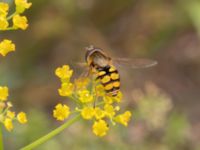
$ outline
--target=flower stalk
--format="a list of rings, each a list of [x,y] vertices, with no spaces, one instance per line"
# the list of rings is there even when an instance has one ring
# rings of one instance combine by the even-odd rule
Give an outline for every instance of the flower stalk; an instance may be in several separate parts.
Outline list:
[[[2,126],[0,124],[0,150],[3,150],[3,139]]]
[[[49,140],[61,132],[65,129],[67,128],[74,123],[79,120],[80,120],[81,116],[80,118],[80,115],[78,115],[76,116],[70,120],[69,120],[59,127],[55,129],[46,135],[42,137],[30,144],[20,149],[21,150],[33,150],[31,149],[35,148]]]

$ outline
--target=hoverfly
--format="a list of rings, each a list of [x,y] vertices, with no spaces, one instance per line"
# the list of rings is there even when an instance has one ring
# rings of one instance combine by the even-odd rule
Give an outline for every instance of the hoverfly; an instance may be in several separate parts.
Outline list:
[[[92,46],[86,47],[86,49],[85,60],[89,68],[89,72],[90,72],[96,75],[96,79],[99,79],[101,84],[102,84],[106,93],[110,96],[116,96],[118,93],[120,89],[120,76],[118,70],[115,66],[113,62],[114,61],[122,65],[127,64],[132,68],[145,68],[153,66],[157,64],[157,61],[146,59],[136,59],[132,60],[125,58],[121,58],[113,60],[113,59],[106,54],[103,50],[99,48],[95,48],[95,47],[91,45]]]

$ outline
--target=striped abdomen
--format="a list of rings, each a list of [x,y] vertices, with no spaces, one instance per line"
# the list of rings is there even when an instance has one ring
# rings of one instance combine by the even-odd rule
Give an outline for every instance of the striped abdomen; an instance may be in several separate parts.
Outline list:
[[[120,78],[119,74],[117,70],[114,66],[107,65],[107,66],[99,68],[97,68],[98,73],[97,78],[98,80],[99,78],[102,85],[103,85],[105,90],[108,95],[115,96],[117,95],[120,88]]]

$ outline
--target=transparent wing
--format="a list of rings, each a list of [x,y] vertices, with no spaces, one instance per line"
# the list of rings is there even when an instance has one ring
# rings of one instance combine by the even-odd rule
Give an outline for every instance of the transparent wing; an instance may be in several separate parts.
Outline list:
[[[74,68],[75,68],[80,71],[81,71],[81,73],[79,77],[82,78],[90,77],[92,74],[92,68],[88,66],[88,64],[84,62],[76,62],[74,63],[73,64]]]
[[[143,58],[137,58],[133,59],[125,58],[114,58],[113,61],[114,64],[120,67],[120,66],[123,67],[127,67],[135,69],[143,68],[147,68],[152,67],[158,64],[159,63],[155,60]]]

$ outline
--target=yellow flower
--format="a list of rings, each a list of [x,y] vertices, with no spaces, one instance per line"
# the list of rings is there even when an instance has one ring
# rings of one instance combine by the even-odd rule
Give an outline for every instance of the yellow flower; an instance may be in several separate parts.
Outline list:
[[[10,111],[8,110],[6,114],[7,117],[11,119],[13,119],[15,116],[15,112]]]
[[[5,87],[0,86],[0,101],[6,101],[9,94],[8,91],[8,87],[4,86]]]
[[[7,29],[7,28],[9,24],[6,18],[7,17],[0,16],[0,30],[4,30]]]
[[[114,99],[112,96],[105,95],[103,98],[103,99],[106,104],[112,104]]]
[[[26,9],[30,8],[32,4],[33,3],[28,3],[27,0],[15,0],[16,10],[18,13],[23,13],[25,10]]]
[[[0,110],[4,109],[6,106],[6,105],[4,102],[0,102]]]
[[[95,87],[96,95],[99,96],[103,96],[104,97],[105,96],[105,92],[104,88],[102,84],[100,84]]]
[[[106,135],[107,132],[109,128],[108,127],[107,123],[103,120],[98,120],[100,121],[95,121],[93,125],[93,133],[96,135],[101,137]]]
[[[105,112],[98,107],[95,107],[94,112],[95,118],[98,120],[103,118],[104,116],[105,118]]]
[[[10,131],[14,128],[13,127],[12,120],[10,118],[6,118],[4,121],[4,125],[7,130]]]
[[[20,112],[19,114],[18,112],[17,119],[21,124],[23,124],[27,123],[27,118],[25,113],[24,112]]]
[[[92,119],[92,118],[94,115],[94,109],[91,107],[84,107],[81,112],[81,116],[85,119],[88,120]]]
[[[123,95],[121,91],[119,91],[117,95],[118,96],[113,97],[114,101],[119,103],[120,102],[121,102]]]
[[[7,54],[8,53],[12,51],[15,51],[15,44],[12,43],[12,41],[5,39],[1,42],[0,43],[0,53],[2,56],[6,56]]]
[[[28,26],[27,22],[29,21],[27,20],[26,16],[21,16],[17,14],[18,15],[14,15],[13,18],[13,27],[17,29],[18,28],[23,29],[21,30],[25,30]]]
[[[62,83],[61,86],[60,90],[59,88],[58,91],[60,96],[70,96],[72,93],[74,89],[74,85],[71,83]]]
[[[120,123],[124,125],[125,126],[127,126],[129,121],[130,121],[131,113],[130,111],[126,111],[125,113],[118,115],[115,119],[115,121]]]
[[[88,103],[93,101],[93,94],[92,96],[88,90],[82,90],[78,92],[79,98],[79,100],[83,103]]]
[[[58,120],[62,121],[67,118],[68,118],[68,117],[70,113],[70,108],[66,105],[58,104],[54,107],[56,108],[53,110],[53,116]]]
[[[77,90],[78,88],[78,90],[87,88],[88,82],[89,84],[89,79],[87,78],[79,78],[75,80],[75,85]]]
[[[64,82],[68,82],[71,77],[73,73],[73,69],[72,71],[68,65],[63,65],[62,67],[58,67],[55,72],[56,76],[57,76]]]
[[[13,107],[13,104],[11,102],[7,102],[7,107],[9,108]]]
[[[112,118],[115,114],[115,109],[112,105],[106,104],[104,107],[105,113],[107,116]]]
[[[9,6],[7,3],[1,2],[0,3],[0,16],[6,17],[8,12]]]

